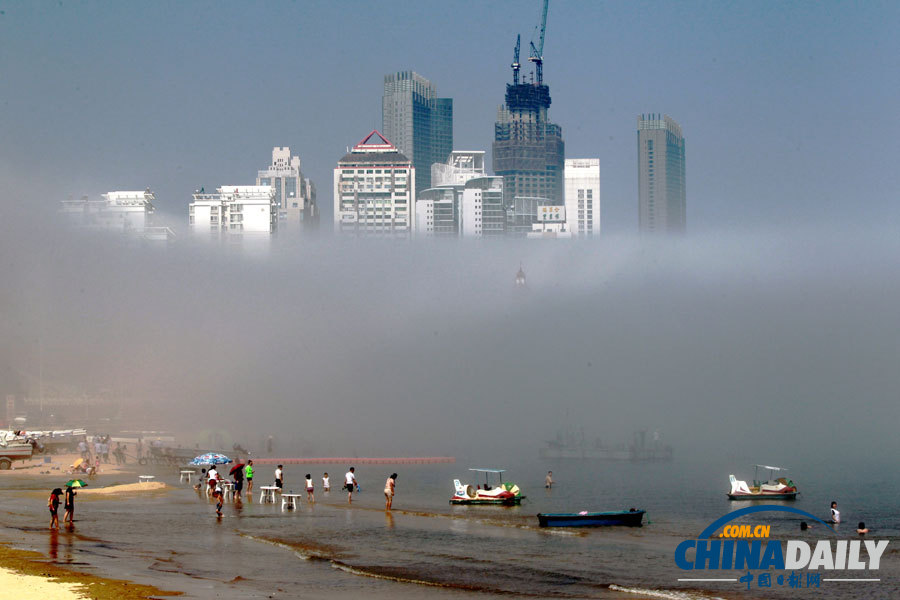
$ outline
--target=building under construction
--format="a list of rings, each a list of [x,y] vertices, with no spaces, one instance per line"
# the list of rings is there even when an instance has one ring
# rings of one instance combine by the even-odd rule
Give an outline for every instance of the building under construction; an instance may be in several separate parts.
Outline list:
[[[494,173],[504,178],[504,197],[509,207],[510,217],[517,225],[513,230],[530,230],[532,215],[514,214],[516,209],[515,198],[546,199],[545,204],[563,204],[565,150],[561,127],[549,121],[548,112],[551,101],[548,85],[544,85],[542,71],[544,34],[546,28],[547,0],[545,0],[538,46],[532,41],[529,61],[535,63],[535,72],[530,82],[519,82],[519,56],[520,44],[517,40],[512,66],[514,83],[506,85],[505,104],[499,107],[492,150]],[[535,203],[518,203],[524,207]]]

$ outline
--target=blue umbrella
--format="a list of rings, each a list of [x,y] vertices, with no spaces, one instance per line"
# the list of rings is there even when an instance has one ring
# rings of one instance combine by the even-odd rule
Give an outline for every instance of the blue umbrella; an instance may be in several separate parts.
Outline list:
[[[227,456],[217,453],[207,453],[196,457],[189,463],[192,465],[209,465],[224,464],[232,462]]]

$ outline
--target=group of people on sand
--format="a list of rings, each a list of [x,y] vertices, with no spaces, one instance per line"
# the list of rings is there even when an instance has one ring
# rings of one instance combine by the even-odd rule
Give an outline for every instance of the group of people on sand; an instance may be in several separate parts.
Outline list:
[[[209,470],[201,470],[209,490],[209,495],[216,499],[216,512],[218,516],[222,515],[222,507],[224,503],[224,490],[222,485],[226,480],[218,471],[215,466],[211,466]],[[234,486],[234,498],[237,503],[241,501],[244,481],[246,478],[248,494],[252,494],[254,473],[253,461],[249,459],[247,465],[240,469],[234,469],[230,474],[233,478],[232,482]],[[360,488],[355,475],[355,467],[350,467],[345,476],[342,490],[347,491],[348,504],[353,502],[353,492],[360,492]],[[397,473],[392,473],[386,480],[384,488],[386,510],[391,510],[396,488]],[[283,465],[278,464],[274,472],[274,486],[280,494],[285,486],[284,470]],[[308,503],[315,503],[315,484],[311,473],[306,473],[305,478],[305,485]],[[329,472],[324,472],[322,478],[322,486],[325,493],[329,493],[331,488]],[[199,491],[204,485],[201,481],[194,487]]]
[[[67,486],[65,492],[60,488],[53,489],[48,499],[48,506],[51,516],[50,529],[59,529],[58,512],[61,497],[65,496],[63,500],[64,508],[64,523],[73,526],[74,520],[74,502],[76,493],[73,487]]]

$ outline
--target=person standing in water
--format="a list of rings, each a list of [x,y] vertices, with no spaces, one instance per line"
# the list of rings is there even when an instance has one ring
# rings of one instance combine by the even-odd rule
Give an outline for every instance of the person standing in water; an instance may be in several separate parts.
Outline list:
[[[234,498],[236,501],[240,501],[243,487],[244,483],[244,468],[238,468],[233,472],[234,480]],[[248,494],[250,493],[248,490]]]
[[[76,494],[72,486],[67,486],[65,491],[64,508],[65,511],[64,516],[64,523],[69,522],[67,523],[73,524],[74,518],[74,498]]]
[[[392,500],[394,496],[395,492],[395,487],[396,483],[397,473],[393,473],[386,481],[385,485],[384,492],[386,499],[386,511],[390,511],[392,508]]]
[[[50,529],[59,529],[58,516],[58,509],[60,502],[60,496],[62,495],[62,491],[59,487],[52,490],[52,491],[48,499],[48,506],[51,516]]]
[[[280,463],[275,470],[275,485],[278,489],[279,493],[282,491],[283,485],[283,467]]]
[[[552,478],[552,471],[548,471],[548,473],[545,479],[545,488],[547,489],[551,489],[554,482]]]
[[[840,523],[840,512],[837,508],[837,502],[832,500],[831,505],[831,518],[832,522],[836,524]]]
[[[352,503],[352,495],[355,485],[358,489],[358,484],[355,475],[355,467],[350,467],[349,471],[345,475],[345,483],[344,487],[348,492],[348,503]]]
[[[245,469],[245,474],[247,482],[248,497],[252,497],[253,481],[253,461],[249,459]]]
[[[314,483],[312,479],[311,474],[306,474],[306,485],[307,499],[308,503],[315,503],[314,492]]]
[[[323,491],[327,493],[330,492],[330,481],[329,476],[327,472],[326,471],[323,475]]]

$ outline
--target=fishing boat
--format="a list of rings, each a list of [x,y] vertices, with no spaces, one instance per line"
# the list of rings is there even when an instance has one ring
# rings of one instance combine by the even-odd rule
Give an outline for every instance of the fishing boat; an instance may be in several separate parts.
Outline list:
[[[455,493],[450,500],[450,504],[465,505],[504,505],[508,506],[520,504],[525,497],[517,485],[513,483],[504,483],[502,479],[503,469],[480,469],[470,468],[469,471],[474,471],[485,476],[485,483],[483,488],[479,485],[474,486],[462,484],[458,478],[454,480]],[[498,483],[493,485],[490,481],[493,475],[497,477]]]
[[[727,494],[730,500],[794,500],[799,492],[793,481],[784,477],[775,477],[776,472],[787,471],[787,468],[764,465],[755,465],[755,473],[753,485],[748,485],[744,480],[737,480],[733,474],[728,475],[732,490]],[[769,479],[764,482],[759,480],[758,472],[760,468],[769,471]]]
[[[626,511],[592,512],[583,511],[578,513],[539,513],[537,516],[541,527],[586,527],[609,526],[623,526],[638,527],[642,526],[642,521],[645,511],[632,508]]]

